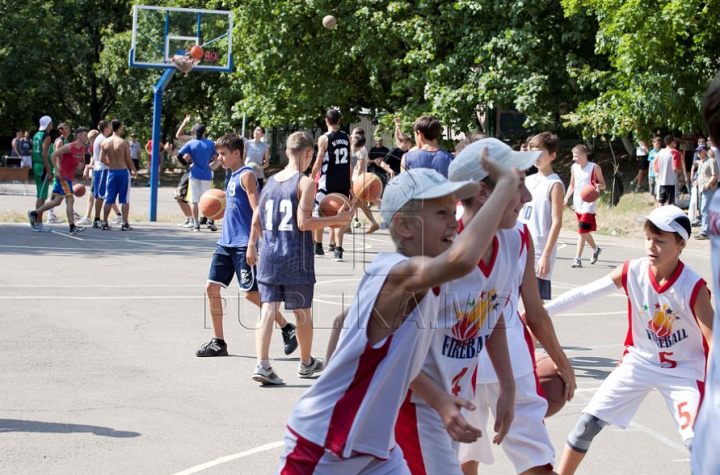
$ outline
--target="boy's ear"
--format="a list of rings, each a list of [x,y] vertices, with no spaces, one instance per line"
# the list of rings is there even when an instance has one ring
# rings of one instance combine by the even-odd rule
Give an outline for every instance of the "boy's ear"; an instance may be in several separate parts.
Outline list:
[[[408,217],[400,214],[394,216],[392,220],[393,226],[393,232],[403,239],[413,239],[414,233],[410,226],[410,219],[418,219],[413,216]]]
[[[553,152],[555,153],[549,154],[550,161],[554,161],[557,156],[557,152]]]

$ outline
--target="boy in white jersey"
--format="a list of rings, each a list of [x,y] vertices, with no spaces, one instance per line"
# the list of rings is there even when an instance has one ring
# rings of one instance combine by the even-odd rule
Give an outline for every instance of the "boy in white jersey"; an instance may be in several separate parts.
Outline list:
[[[593,162],[588,161],[588,151],[584,145],[577,145],[572,150],[574,164],[571,168],[571,180],[564,199],[564,204],[567,205],[571,195],[573,199],[573,207],[578,220],[578,238],[575,259],[571,267],[576,268],[582,267],[581,258],[585,243],[589,245],[592,251],[591,264],[595,264],[602,250],[595,242],[591,234],[596,228],[595,202],[586,202],[581,197],[581,191],[586,185],[593,184],[598,192],[607,188],[606,187],[601,168]]]
[[[502,440],[502,448],[512,462],[518,474],[552,474],[555,452],[543,420],[547,409],[547,400],[539,393],[534,367],[534,346],[531,341],[530,330],[535,335],[557,367],[558,374],[566,383],[565,399],[570,400],[573,396],[575,385],[574,372],[558,341],[552,322],[543,307],[536,281],[532,239],[526,226],[516,222],[520,207],[531,198],[524,182],[525,169],[531,166],[531,162],[518,167],[521,181],[516,200],[508,205],[513,207],[512,219],[502,223],[509,228],[498,231],[494,245],[498,250],[498,259],[502,259],[502,266],[510,268],[511,277],[495,289],[499,295],[511,295],[515,300],[521,295],[526,313],[523,322],[516,310],[508,309],[504,314],[507,325],[506,332],[515,386],[514,419],[507,434]],[[482,352],[477,366],[476,387],[473,403],[477,409],[467,415],[469,423],[484,430],[491,412],[496,422],[502,417],[502,386],[500,382],[503,375],[496,372],[490,362],[487,353]],[[494,461],[489,437],[482,437],[473,443],[460,445],[460,460],[464,474],[478,474],[479,462],[491,465]],[[508,146],[494,139],[483,139],[469,146],[455,158],[450,167],[450,180],[471,174],[472,169],[466,166],[468,162],[466,152],[488,143],[497,143],[497,151],[491,153],[492,157],[513,153]],[[484,182],[485,193],[491,193],[495,184]]]
[[[557,248],[557,240],[562,226],[564,186],[560,178],[552,169],[552,163],[557,155],[557,136],[549,132],[544,132],[531,138],[528,143],[529,149],[543,152],[534,165],[539,169],[537,173],[526,178],[525,184],[532,196],[532,200],[525,205],[520,215],[519,220],[527,225],[532,237],[535,247],[535,271],[542,300],[551,300],[551,279],[554,266]]]
[[[691,231],[690,221],[682,210],[673,205],[654,209],[648,216],[645,225],[646,257],[625,262],[605,277],[585,286],[569,291],[547,304],[548,313],[554,314],[567,311],[590,299],[608,295],[621,287],[628,297],[629,327],[626,339],[626,347],[621,362],[606,379],[583,411],[575,427],[569,435],[560,465],[559,474],[572,475],[583,459],[593,439],[601,429],[611,424],[626,428],[646,395],[655,388],[661,393],[669,407],[685,444],[690,448],[693,438],[693,424],[702,395],[708,349],[712,338],[713,311],[705,281],[679,259]]]
[[[499,226],[501,229],[472,272],[447,284],[440,305],[440,320],[421,374],[411,386],[408,396],[401,409],[396,428],[396,438],[403,451],[412,474],[438,473],[460,475],[462,471],[458,457],[459,444],[451,440],[438,413],[426,404],[424,391],[442,391],[467,399],[473,398],[478,359],[485,349],[499,378],[499,393],[494,443],[501,443],[514,417],[515,385],[505,332],[504,311],[515,318],[517,311],[517,297],[500,290],[508,287],[507,281],[516,278],[517,251],[505,245],[505,230],[515,228],[519,210],[529,199],[529,194],[522,182],[523,172],[518,172],[522,181],[506,204]],[[494,138],[486,138],[459,152],[449,168],[449,176],[468,178],[480,184],[480,192],[462,201],[464,212],[459,222],[460,232],[485,205],[495,186],[476,160],[477,150],[487,148],[491,158],[506,168],[524,170],[531,167],[540,154],[536,152],[513,152],[509,146]]]
[[[696,475],[720,473],[720,456],[718,456],[718,447],[720,447],[720,434],[717,429],[720,424],[720,357],[715,350],[711,356],[706,378],[705,393],[702,406],[695,423],[694,429],[696,437],[691,454],[692,473]],[[714,324],[720,322],[720,193],[716,192],[711,201],[708,214],[708,232],[712,247],[712,277],[715,300],[715,311]],[[720,80],[715,80],[706,91],[702,106],[702,113],[709,130],[710,136],[714,142],[720,141]],[[718,332],[714,332],[713,347],[718,343]]]
[[[498,209],[503,209],[518,185],[516,174],[495,164],[485,153],[480,161],[498,187],[488,201],[487,210],[481,210],[467,226],[466,233],[456,238],[457,222],[454,215],[456,200],[475,195],[480,188],[476,182],[451,183],[432,169],[418,169],[397,175],[384,189],[382,213],[397,249],[395,253],[378,255],[368,268],[347,314],[333,359],[317,381],[301,398],[290,415],[279,473],[286,475],[303,474],[409,473],[401,448],[395,445],[394,431],[399,409],[411,383],[419,374],[436,327],[442,284],[460,277],[473,270],[491,241],[501,218]],[[451,433],[460,440],[470,441],[478,437],[480,431],[466,424],[460,413],[460,407],[472,407],[466,400],[439,391],[428,405],[441,411]]]

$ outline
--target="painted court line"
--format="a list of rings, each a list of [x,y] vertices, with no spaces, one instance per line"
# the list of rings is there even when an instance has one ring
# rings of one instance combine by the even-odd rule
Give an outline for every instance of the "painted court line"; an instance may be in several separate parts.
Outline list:
[[[172,474],[173,475],[191,475],[212,467],[242,458],[250,456],[255,454],[282,447],[286,444],[283,440],[276,442],[268,443],[252,449],[242,452],[222,457],[216,459],[190,468],[183,471]]]

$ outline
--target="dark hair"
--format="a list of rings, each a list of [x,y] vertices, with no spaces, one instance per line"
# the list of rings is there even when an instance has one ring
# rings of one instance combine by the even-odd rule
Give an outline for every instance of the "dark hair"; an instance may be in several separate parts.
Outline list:
[[[353,146],[357,147],[361,147],[365,145],[366,143],[366,139],[364,135],[355,135],[353,138]]]
[[[669,146],[675,139],[673,135],[666,135],[664,138],[664,143]]]
[[[258,124],[255,128],[256,129],[260,129],[264,135],[266,133],[265,128]]]
[[[335,109],[328,109],[326,112],[326,118],[331,125],[336,125],[340,123],[341,117],[339,112]]]
[[[102,120],[98,122],[98,131],[102,133],[110,124],[109,122],[105,120]]]
[[[206,131],[206,126],[203,124],[199,123],[194,126],[194,134],[197,139],[201,138],[205,135]]]
[[[549,154],[557,153],[557,149],[558,139],[557,135],[550,132],[543,132],[532,137],[528,141],[528,148],[542,148],[546,150]]]
[[[115,132],[119,131],[123,124],[122,123],[119,119],[114,119],[111,121],[112,131]]]
[[[219,138],[215,143],[215,149],[221,148],[225,148],[231,151],[240,151],[242,155],[244,151],[244,138],[234,133],[230,133]]]
[[[477,141],[489,137],[484,133],[478,130],[471,132],[467,135],[465,139],[462,140],[455,145],[454,151],[456,155],[462,151],[465,148],[472,143]]]
[[[361,127],[356,127],[352,130],[351,135],[360,135],[364,136],[365,134],[365,130]]]
[[[710,138],[714,141],[720,141],[720,77],[711,83],[704,95],[701,109],[703,118],[708,128]]]
[[[442,137],[442,126],[436,118],[432,116],[420,116],[413,124],[413,131],[422,133],[426,140],[436,140]]]
[[[88,131],[86,128],[80,127],[75,130],[75,134],[76,136],[81,133],[85,132],[89,132]]]
[[[663,233],[673,234],[677,243],[680,243],[684,241],[683,237],[679,233],[675,232],[665,231],[657,227],[654,223],[649,220],[647,220],[644,225],[645,230],[653,234],[659,235],[663,235]],[[687,226],[683,221],[676,221],[684,227],[690,236],[691,232],[691,225],[689,219],[687,219]]]

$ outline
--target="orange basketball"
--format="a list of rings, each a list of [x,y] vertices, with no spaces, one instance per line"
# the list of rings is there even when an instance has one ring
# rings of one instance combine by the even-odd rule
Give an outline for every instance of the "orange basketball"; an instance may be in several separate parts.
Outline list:
[[[372,173],[363,173],[353,180],[353,193],[360,201],[368,203],[372,202],[381,196],[383,189],[382,183],[379,177]]]
[[[549,417],[555,414],[565,405],[566,401],[564,397],[565,389],[565,383],[556,370],[555,365],[549,356],[545,353],[537,350],[535,353],[537,377],[546,399],[548,403],[548,406],[545,417]]]
[[[73,195],[76,197],[80,197],[84,196],[86,192],[86,188],[83,184],[79,183],[73,185]]]
[[[330,193],[321,200],[319,208],[319,213],[321,217],[328,217],[335,216],[342,210],[350,209],[351,204],[347,197],[339,193]],[[339,227],[344,225],[336,225],[332,227]]]
[[[203,55],[204,55],[204,51],[202,47],[197,45],[195,45],[190,48],[190,56],[196,59],[202,59]]]
[[[584,202],[593,202],[597,200],[599,196],[599,193],[594,185],[590,184],[584,186],[580,191],[580,196]]]
[[[209,219],[216,220],[222,219],[224,215],[226,204],[226,195],[224,191],[217,189],[211,189],[202,194],[198,204],[201,214]]]

